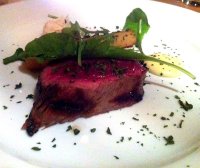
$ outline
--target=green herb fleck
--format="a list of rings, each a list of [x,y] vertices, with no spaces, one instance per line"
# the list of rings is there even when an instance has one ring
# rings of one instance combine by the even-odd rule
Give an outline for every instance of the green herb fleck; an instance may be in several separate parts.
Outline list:
[[[20,89],[22,87],[22,83],[20,81],[20,83],[15,85],[15,89]]]
[[[72,126],[70,125],[69,125],[66,131],[67,132],[71,130],[72,130]]]
[[[174,140],[172,135],[171,135],[167,137],[163,137],[166,142],[166,144],[164,145],[168,146],[166,145],[171,145],[175,144]]]
[[[57,145],[55,144],[51,147],[56,148]]]
[[[38,147],[32,147],[31,149],[35,151],[40,151],[42,149]]]
[[[178,102],[179,102],[180,107],[184,109],[185,111],[189,111],[189,110],[193,109],[193,105],[188,103],[186,100],[185,103],[183,101],[179,100]]]
[[[124,137],[123,136],[120,138],[120,142],[123,142],[124,141]]]
[[[171,112],[169,116],[172,117],[174,116],[174,112]]]
[[[92,133],[94,133],[96,130],[96,128],[93,128],[89,131]]]
[[[78,135],[80,132],[80,130],[76,128],[73,130],[74,134],[74,135]]]
[[[114,158],[118,160],[119,160],[119,157],[114,155]]]
[[[32,94],[28,94],[30,95],[27,95],[26,99],[33,99],[34,95]]]
[[[53,138],[51,142],[54,142],[56,139],[57,138]]]
[[[132,141],[132,137],[128,137],[129,142],[131,139]]]
[[[170,120],[167,118],[162,116],[160,119],[163,120]]]
[[[173,96],[177,99],[179,99],[181,98],[177,95]]]
[[[200,84],[196,82],[194,83],[196,86],[200,86]]]
[[[14,98],[15,95],[11,95],[10,98],[10,99]]]
[[[184,120],[180,120],[180,122],[178,126],[178,128],[182,128],[182,123],[183,125]]]
[[[134,117],[132,117],[133,120],[138,121],[140,120]]]
[[[109,127],[107,127],[107,131],[106,129],[107,134],[112,135],[111,131]]]
[[[4,110],[8,109],[8,107],[4,105],[3,108]]]

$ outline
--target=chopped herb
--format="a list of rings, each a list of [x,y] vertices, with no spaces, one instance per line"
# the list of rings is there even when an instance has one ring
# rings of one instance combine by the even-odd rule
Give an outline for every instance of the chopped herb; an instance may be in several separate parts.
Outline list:
[[[51,142],[54,142],[56,139],[57,138],[53,138]]]
[[[15,95],[11,95],[10,98],[11,99],[15,97]]]
[[[160,119],[163,120],[170,120],[167,118],[162,116]]]
[[[169,99],[169,97],[166,97],[164,98]]]
[[[166,128],[169,126],[167,125],[162,126],[165,128]]]
[[[110,128],[108,126],[107,131],[106,129],[107,134],[112,135]]]
[[[186,100],[185,103],[183,101],[179,100],[179,102],[178,100],[179,104],[181,107],[182,108],[186,111],[191,110],[193,107],[193,105],[188,103]]]
[[[69,125],[66,131],[67,132],[71,130],[72,130],[72,126],[70,125]]]
[[[51,147],[56,148],[57,145],[55,144]]]
[[[120,140],[122,143],[124,141],[124,137],[122,136]]]
[[[194,83],[196,86],[200,86],[200,84],[196,82]]]
[[[182,123],[183,125],[184,120],[180,120],[180,122],[178,126],[178,128],[182,128]]]
[[[22,87],[22,83],[20,81],[20,83],[15,85],[15,89],[20,89]]]
[[[40,151],[42,149],[38,147],[32,147],[31,149],[35,151]]]
[[[25,115],[25,118],[29,117],[28,116],[28,115],[29,114]]]
[[[41,142],[37,142],[37,144],[41,144]]]
[[[177,95],[173,96],[177,99],[179,99],[181,98]]]
[[[94,133],[96,130],[96,128],[93,128],[89,131],[92,133]]]
[[[10,74],[13,74],[14,72],[15,71],[11,71]]]
[[[3,108],[5,111],[8,107],[4,105]]]
[[[73,144],[76,145],[76,143]]]
[[[5,84],[7,85],[3,85],[4,88],[10,86],[10,84]]]
[[[158,116],[156,115],[158,114],[153,114],[154,117]]]
[[[131,139],[132,141],[132,137],[128,137],[129,142]]]
[[[163,137],[166,142],[165,146],[166,145],[173,145],[175,143],[172,135],[171,135],[167,137]]]
[[[131,118],[134,120],[138,121],[140,120],[134,117]]]
[[[116,26],[116,29],[119,29],[119,26]]]
[[[126,122],[121,122],[120,125],[124,125],[125,123]]]
[[[118,160],[120,158],[118,156],[114,156],[114,158]]]
[[[73,130],[74,134],[74,135],[78,135],[80,132],[80,130],[76,128]]]
[[[17,103],[18,104],[23,102],[21,101],[19,101],[15,103]]]
[[[33,99],[34,95],[32,94],[28,94],[30,95],[27,95],[26,99]]]
[[[172,117],[174,116],[174,112],[171,112],[169,116]]]

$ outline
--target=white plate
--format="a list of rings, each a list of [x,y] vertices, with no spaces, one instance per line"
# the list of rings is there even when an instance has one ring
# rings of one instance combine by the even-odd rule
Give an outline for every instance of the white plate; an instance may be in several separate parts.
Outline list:
[[[193,84],[199,81],[199,72],[200,36],[199,32],[200,28],[200,14],[191,11],[157,2],[149,1],[136,1],[132,0],[114,1],[92,1],[48,0],[35,0],[33,1],[27,1],[0,7],[0,86],[0,167],[27,167],[34,167],[36,166],[54,168],[76,168],[80,167],[107,168],[112,168],[116,167],[120,168],[141,168],[170,167],[179,168],[190,167],[194,168],[200,167],[200,152],[199,148],[200,132],[200,86]],[[21,127],[25,120],[25,116],[29,113],[32,106],[32,100],[26,99],[27,95],[33,92],[37,80],[28,74],[19,71],[18,67],[20,63],[16,62],[6,66],[2,64],[2,58],[11,55],[18,46],[24,47],[26,43],[40,35],[48,14],[59,16],[68,16],[73,21],[77,20],[82,25],[90,27],[101,26],[114,30],[116,26],[123,26],[126,17],[132,9],[137,7],[142,8],[148,16],[151,28],[144,40],[144,49],[146,53],[152,53],[160,51],[164,53],[170,53],[174,55],[180,54],[181,59],[185,61],[185,67],[196,75],[197,79],[193,80],[183,74],[180,78],[173,79],[156,77],[152,75],[147,80],[170,87],[179,91],[178,92],[156,85],[144,85],[145,93],[143,101],[131,107],[86,119],[79,119],[73,122],[60,125],[53,126],[45,130],[41,130],[32,137],[28,137]],[[176,94],[183,100],[193,104],[194,108],[187,112],[180,108],[177,99],[173,98]],[[78,128],[82,131],[76,136],[71,132],[65,132],[69,124]],[[175,144],[166,146],[164,138],[173,135]],[[21,89],[15,90],[14,88],[20,81],[23,85]],[[30,149],[35,146],[40,147],[42,151],[34,151]],[[112,135],[106,133],[107,126],[111,129]],[[181,120],[184,120],[182,128],[178,128]],[[90,132],[90,128],[97,128],[95,133]],[[161,120],[160,117],[166,117],[170,120]],[[169,116],[170,112],[174,112],[174,117]],[[10,95],[15,95],[11,102]],[[132,116],[140,120],[138,121],[133,120]],[[149,130],[142,127],[146,124]],[[9,108],[4,110],[2,106],[6,106]],[[9,86],[4,87],[2,86],[9,84]],[[157,113],[157,117],[152,115]],[[165,129],[164,125],[169,125]],[[50,142],[55,138],[55,142]],[[41,145],[36,143],[41,141]],[[56,148],[51,147],[56,144]],[[23,101],[20,103],[15,103],[19,101]],[[113,156],[120,157],[117,159]]]

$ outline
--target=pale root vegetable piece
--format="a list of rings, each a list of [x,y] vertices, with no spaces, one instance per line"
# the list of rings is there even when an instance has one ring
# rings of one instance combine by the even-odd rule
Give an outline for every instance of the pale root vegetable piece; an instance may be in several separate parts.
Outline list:
[[[115,33],[114,34],[114,41],[112,45],[118,47],[124,48],[131,47],[136,44],[136,38],[135,34],[131,31],[120,31]]]
[[[46,23],[44,26],[43,30],[43,34],[51,33],[54,32],[61,32],[63,28],[68,27],[72,26],[71,25],[68,19],[69,18],[65,18],[61,17],[61,18],[52,19],[47,22]]]

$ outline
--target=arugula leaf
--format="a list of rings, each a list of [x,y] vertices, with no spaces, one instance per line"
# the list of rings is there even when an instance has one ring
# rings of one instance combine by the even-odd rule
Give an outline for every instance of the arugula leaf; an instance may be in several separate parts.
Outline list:
[[[21,48],[17,49],[15,53],[11,56],[4,59],[3,58],[3,63],[6,64],[19,60],[23,61],[30,57],[35,58],[38,62],[49,61],[62,58],[63,57],[68,56],[72,56],[77,54],[77,50],[76,50],[78,42],[75,39],[74,34],[70,32],[71,33],[50,33],[42,36],[32,41],[27,44],[24,51]]]
[[[145,33],[147,33],[150,27],[146,14],[139,8],[134,9],[128,16],[127,16],[125,24],[123,28],[123,30],[130,30],[134,32],[136,36],[137,41],[136,43],[136,47],[138,47],[141,53],[143,53],[142,46],[142,41]]]

